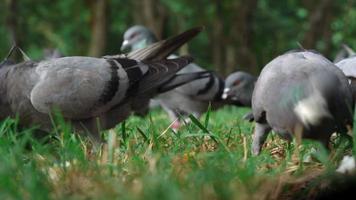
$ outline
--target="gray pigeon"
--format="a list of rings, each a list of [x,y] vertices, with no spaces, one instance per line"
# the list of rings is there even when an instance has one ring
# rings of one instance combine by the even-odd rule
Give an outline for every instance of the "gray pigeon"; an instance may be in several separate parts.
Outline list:
[[[244,106],[251,107],[251,101],[252,95],[254,88],[255,83],[257,79],[256,77],[246,72],[241,71],[237,71],[229,75],[225,80],[225,86],[224,91],[222,95],[222,99],[226,99],[228,100],[235,105],[240,106]]]
[[[342,60],[350,57],[356,55],[355,51],[347,45],[346,44],[342,44],[341,46],[341,50],[339,50],[334,59],[333,62],[336,63]]]
[[[25,126],[38,125],[40,130],[49,132],[52,128],[50,116],[54,108],[59,110],[65,119],[79,132],[86,132],[96,142],[101,141],[99,131],[111,128],[128,117],[132,112],[139,111],[147,106],[151,97],[159,93],[165,92],[189,81],[204,77],[203,73],[177,75],[176,72],[184,67],[193,60],[189,57],[182,57],[170,60],[164,59],[170,54],[200,32],[202,28],[194,28],[170,39],[158,42],[140,50],[135,51],[127,55],[107,56],[102,58],[82,57],[65,57],[37,62],[29,61],[13,65],[5,65],[0,68],[0,121],[9,116],[13,117],[18,116],[20,125]]]
[[[256,83],[252,98],[252,106],[253,114],[256,124],[253,137],[252,150],[253,154],[258,155],[267,136],[271,129],[278,133],[282,138],[291,139],[293,135],[300,135],[304,138],[315,139],[327,146],[330,137],[333,132],[346,133],[352,125],[353,109],[351,90],[344,74],[331,62],[321,55],[308,51],[297,52],[284,54],[276,58],[266,65],[262,71]]]
[[[348,79],[352,89],[353,97],[354,102],[356,102],[356,56],[351,56],[353,57],[346,58],[336,63],[335,65],[341,69]]]
[[[172,121],[180,117],[187,118],[189,114],[191,114],[198,118],[205,112],[206,112],[210,103],[213,109],[217,108],[225,104],[225,101],[221,99],[224,86],[224,81],[213,72],[208,72],[209,74],[207,78],[190,82],[158,96],[154,99],[159,101],[162,107],[167,113]],[[124,40],[121,47],[121,50],[136,50],[144,47],[156,41],[157,39],[153,33],[147,28],[143,26],[137,25],[128,29],[124,34]],[[191,63],[183,69],[178,72],[178,74],[184,73],[203,72],[207,72],[206,70],[193,63]],[[180,127],[180,122],[176,120],[172,127],[172,128],[176,129]],[[175,58],[178,56],[172,55],[167,58]]]
[[[191,64],[186,67],[177,74],[185,73],[204,72],[209,73],[207,78],[194,81],[188,83],[165,93],[159,95],[155,98],[159,100],[162,107],[167,113],[172,121],[182,116],[186,122],[190,120],[187,118],[191,113],[194,117],[198,118],[204,113],[208,110],[210,104],[212,109],[216,109],[224,105],[226,103],[221,98],[222,93],[223,91],[224,83],[222,79],[212,72],[208,72],[202,69],[194,64]],[[180,122],[176,121],[171,128],[178,129],[180,126]]]
[[[43,51],[43,59],[46,60],[52,59],[55,58],[59,58],[64,56],[58,49],[54,48],[45,48]]]
[[[124,40],[121,46],[121,51],[131,51],[136,50],[147,47],[149,45],[158,41],[154,33],[144,26],[140,25],[136,25],[129,28],[129,29],[125,31],[123,39],[125,39]]]

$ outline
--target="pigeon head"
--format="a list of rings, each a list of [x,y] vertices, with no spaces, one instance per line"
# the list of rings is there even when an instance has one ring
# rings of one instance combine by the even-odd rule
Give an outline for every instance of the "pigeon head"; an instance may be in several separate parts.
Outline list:
[[[132,51],[146,47],[151,44],[158,41],[156,37],[153,33],[152,31],[145,27],[140,25],[135,25],[128,29],[124,34],[123,42],[121,46],[121,51]]]
[[[242,106],[251,106],[251,102],[252,94],[254,87],[256,79],[257,78],[248,73],[240,71],[231,74],[226,78],[225,83],[225,87],[222,95],[222,99],[224,99],[230,101],[234,104]]]

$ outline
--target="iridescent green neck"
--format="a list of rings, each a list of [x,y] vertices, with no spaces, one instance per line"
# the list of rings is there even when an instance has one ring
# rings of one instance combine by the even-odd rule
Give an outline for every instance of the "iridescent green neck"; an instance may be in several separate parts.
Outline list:
[[[132,50],[135,50],[144,48],[148,46],[149,45],[147,41],[147,39],[143,39],[138,42],[132,45]]]

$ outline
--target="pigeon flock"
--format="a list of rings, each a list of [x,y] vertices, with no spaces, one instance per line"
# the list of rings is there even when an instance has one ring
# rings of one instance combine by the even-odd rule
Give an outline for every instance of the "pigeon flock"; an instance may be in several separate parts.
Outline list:
[[[106,56],[102,58],[82,57],[62,57],[38,62],[27,61],[12,65],[4,64],[0,69],[0,104],[1,108],[0,119],[4,119],[9,116],[14,117],[18,116],[21,127],[38,125],[40,130],[49,132],[53,127],[51,119],[54,110],[58,110],[67,121],[71,122],[72,126],[80,133],[87,133],[94,142],[101,142],[100,131],[112,128],[117,124],[127,118],[133,112],[147,109],[150,98],[160,93],[165,92],[190,81],[201,78],[205,78],[207,74],[203,72],[184,74],[176,74],[176,72],[183,68],[192,61],[191,57],[185,56],[174,59],[164,59],[170,54],[195,36],[200,32],[202,28],[195,28],[179,35],[125,55]]]
[[[194,117],[199,118],[207,110],[210,104],[212,109],[219,108],[228,102],[221,97],[224,89],[224,81],[214,72],[204,70],[203,68],[194,63],[191,63],[184,68],[177,74],[186,73],[205,72],[209,74],[209,76],[205,78],[190,82],[174,89],[161,94],[154,99],[159,102],[160,106],[166,111],[170,119],[175,122],[172,126],[173,129],[178,129],[181,125],[180,121],[175,119],[183,118],[184,121],[189,121],[188,117],[191,113]],[[120,50],[127,50],[132,51],[140,49],[158,41],[156,37],[149,29],[143,26],[137,25],[128,29],[124,34],[123,42]],[[178,56],[173,54],[168,57],[170,59],[176,58]]]
[[[173,123],[171,127],[176,130],[182,126],[182,121],[189,122],[189,114],[198,118],[210,108],[217,109],[225,105],[231,105],[251,107],[252,111],[246,118],[255,123],[252,145],[252,152],[255,156],[259,154],[268,134],[272,130],[285,139],[290,140],[294,137],[318,140],[327,147],[331,135],[336,132],[343,136],[348,136],[352,128],[354,105],[356,94],[356,58],[352,49],[345,45],[333,63],[316,51],[302,49],[289,51],[270,61],[263,69],[258,77],[242,71],[234,72],[224,79],[215,72],[207,70],[193,62],[192,57],[173,54],[177,49],[198,35],[202,28],[194,28],[168,39],[159,41],[151,30],[143,26],[137,25],[128,29],[124,34],[121,50],[130,53],[106,56],[100,58],[75,56],[63,57],[57,52],[49,54],[44,60],[36,62],[26,59],[22,62],[13,62],[7,57],[0,64],[0,120],[10,117],[18,117],[20,126],[25,127],[37,126],[41,131],[49,132],[53,128],[52,119],[54,112],[60,112],[64,119],[72,125],[78,133],[85,134],[95,142],[101,143],[100,131],[110,129],[133,114],[145,115],[154,101],[163,108]],[[14,51],[15,46],[8,55]]]

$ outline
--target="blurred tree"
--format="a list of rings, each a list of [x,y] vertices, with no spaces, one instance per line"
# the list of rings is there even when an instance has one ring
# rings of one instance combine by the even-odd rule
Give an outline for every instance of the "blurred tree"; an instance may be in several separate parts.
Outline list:
[[[130,1],[124,0],[79,0],[75,1],[69,0],[54,1],[50,0],[37,0],[35,4],[32,0],[0,0],[0,23],[5,25],[0,27],[0,56],[5,56],[11,45],[12,40],[20,43],[24,50],[33,58],[41,58],[44,48],[57,48],[65,55],[86,55],[99,56],[103,54],[117,54],[122,40],[122,35],[127,28],[135,24],[142,24],[154,31],[158,38],[165,38],[194,26],[205,26],[205,31],[189,43],[181,52],[185,54],[189,51],[195,58],[195,62],[208,69],[214,69],[224,76],[234,70],[244,70],[257,74],[264,65],[276,56],[296,47],[298,42],[302,43],[306,48],[314,48],[332,60],[341,43],[347,43],[352,47],[356,48],[356,8],[356,0],[317,0],[313,1],[303,0],[272,1],[268,0],[137,0]]]
[[[338,4],[336,4],[336,1],[330,0],[320,0],[318,1],[304,1],[308,10],[310,14],[309,18],[308,29],[304,36],[303,42],[303,46],[308,49],[311,48],[315,48],[320,41],[323,40],[323,45],[318,48],[322,50],[329,55],[331,46],[331,27],[330,25],[333,20],[335,16],[335,12],[338,8]]]
[[[90,7],[91,13],[91,39],[89,47],[89,51],[88,55],[90,56],[97,57],[101,56],[104,54],[106,45],[107,27],[107,0],[87,0],[88,3]]]
[[[18,4],[17,0],[6,0],[6,7],[8,12],[5,13],[7,13],[6,20],[6,25],[8,29],[11,42],[13,44],[21,45],[20,38],[21,38],[20,35],[19,25],[17,13],[18,13],[18,8],[17,4]]]
[[[19,24],[19,19],[17,14],[18,12],[18,4],[17,0],[6,0],[6,8],[7,12],[6,13],[6,26],[8,30],[9,34],[9,45],[15,45],[22,46],[21,33],[20,27]],[[19,60],[23,59],[21,57],[21,56],[16,54],[14,59]],[[6,38],[5,36],[4,40]]]
[[[165,23],[167,19],[167,9],[163,6],[159,0],[135,0],[133,1],[135,8],[136,12],[133,12],[133,16],[137,24],[141,24],[147,26],[148,28],[154,32],[157,37],[157,38],[162,39],[164,27]]]

